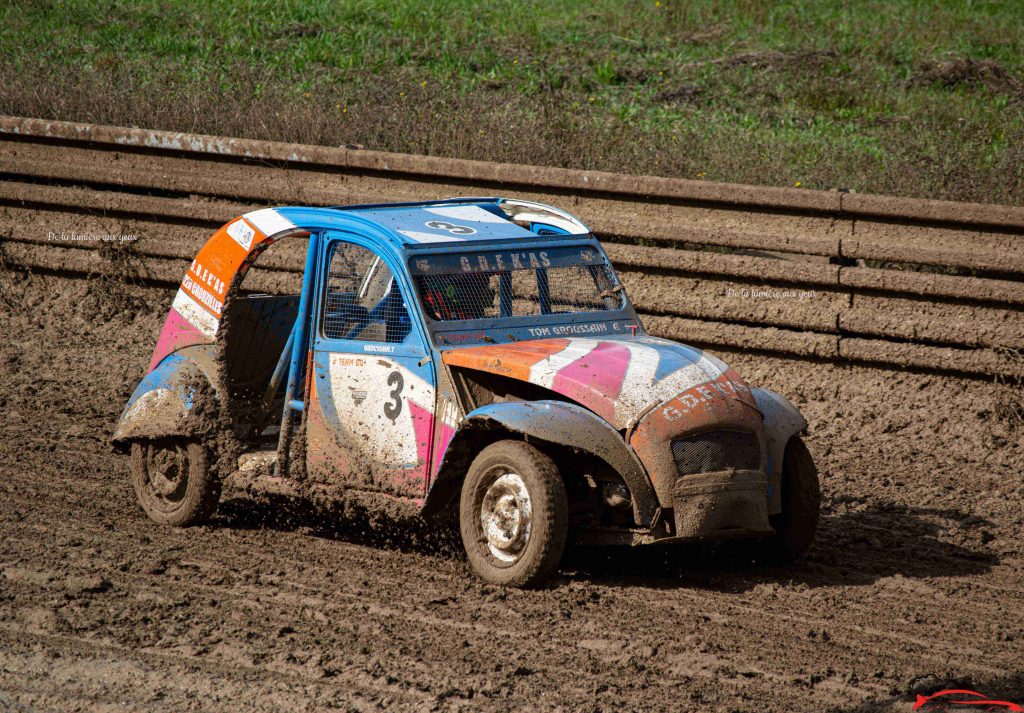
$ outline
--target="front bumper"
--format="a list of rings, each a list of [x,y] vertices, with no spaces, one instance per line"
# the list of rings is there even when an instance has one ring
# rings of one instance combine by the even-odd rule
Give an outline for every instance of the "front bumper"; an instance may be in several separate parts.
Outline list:
[[[727,537],[768,535],[773,532],[768,520],[767,503],[767,479],[764,472],[755,470],[726,470],[716,472],[696,474],[678,478],[672,491],[673,537],[681,539],[723,539]]]
[[[576,536],[579,544],[592,545],[631,545],[715,542],[743,539],[763,539],[776,534],[768,520],[767,478],[762,470],[728,470],[692,475],[680,480],[673,490],[670,505],[659,509],[650,528],[632,528],[590,527],[577,531]]]

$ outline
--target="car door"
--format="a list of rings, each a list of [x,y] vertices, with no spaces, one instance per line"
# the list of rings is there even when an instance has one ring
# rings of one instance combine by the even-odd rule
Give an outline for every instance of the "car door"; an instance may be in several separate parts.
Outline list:
[[[430,454],[435,406],[434,370],[401,266],[357,236],[329,232],[322,248],[319,295],[312,348],[311,395],[306,425],[307,475],[314,482],[339,485],[415,498],[424,496]]]

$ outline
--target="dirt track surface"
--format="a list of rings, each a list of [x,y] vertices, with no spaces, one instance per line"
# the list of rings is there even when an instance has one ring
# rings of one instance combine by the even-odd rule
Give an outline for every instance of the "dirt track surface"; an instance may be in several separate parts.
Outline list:
[[[125,462],[105,445],[134,380],[141,376],[172,293],[50,277],[19,280],[0,274],[0,710],[503,710],[910,711],[913,692],[967,686],[995,696],[1024,700],[1024,496],[1021,430],[1013,431],[1002,389],[988,382],[724,354],[749,381],[787,393],[812,423],[808,444],[822,472],[825,503],[819,539],[803,563],[773,569],[691,550],[574,552],[551,589],[529,592],[486,587],[474,578],[460,553],[423,534],[355,521],[328,522],[309,513],[282,515],[274,505],[229,496],[212,526],[181,531],[156,527],[134,505]]]

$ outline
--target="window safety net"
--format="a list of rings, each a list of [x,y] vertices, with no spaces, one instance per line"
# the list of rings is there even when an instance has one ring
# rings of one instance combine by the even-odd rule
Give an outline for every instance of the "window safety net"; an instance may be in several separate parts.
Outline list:
[[[331,339],[347,339],[371,342],[401,343],[410,334],[411,324],[401,291],[388,266],[371,251],[363,247],[346,243],[336,243],[332,250],[328,278],[322,327],[324,337]]]
[[[550,314],[597,312],[622,309],[624,296],[612,270],[596,251],[576,248],[558,251],[529,251],[517,253],[480,253],[433,256],[413,261],[413,272],[427,316],[438,321],[465,320]]]

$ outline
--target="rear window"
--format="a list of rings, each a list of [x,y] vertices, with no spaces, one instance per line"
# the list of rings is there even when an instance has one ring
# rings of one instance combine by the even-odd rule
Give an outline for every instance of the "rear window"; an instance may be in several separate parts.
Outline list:
[[[411,259],[410,270],[416,282],[425,313],[434,321],[448,321],[516,317],[550,314],[569,314],[618,310],[625,306],[625,298],[614,272],[601,253],[589,246],[537,250],[503,251],[482,251],[428,255]]]

